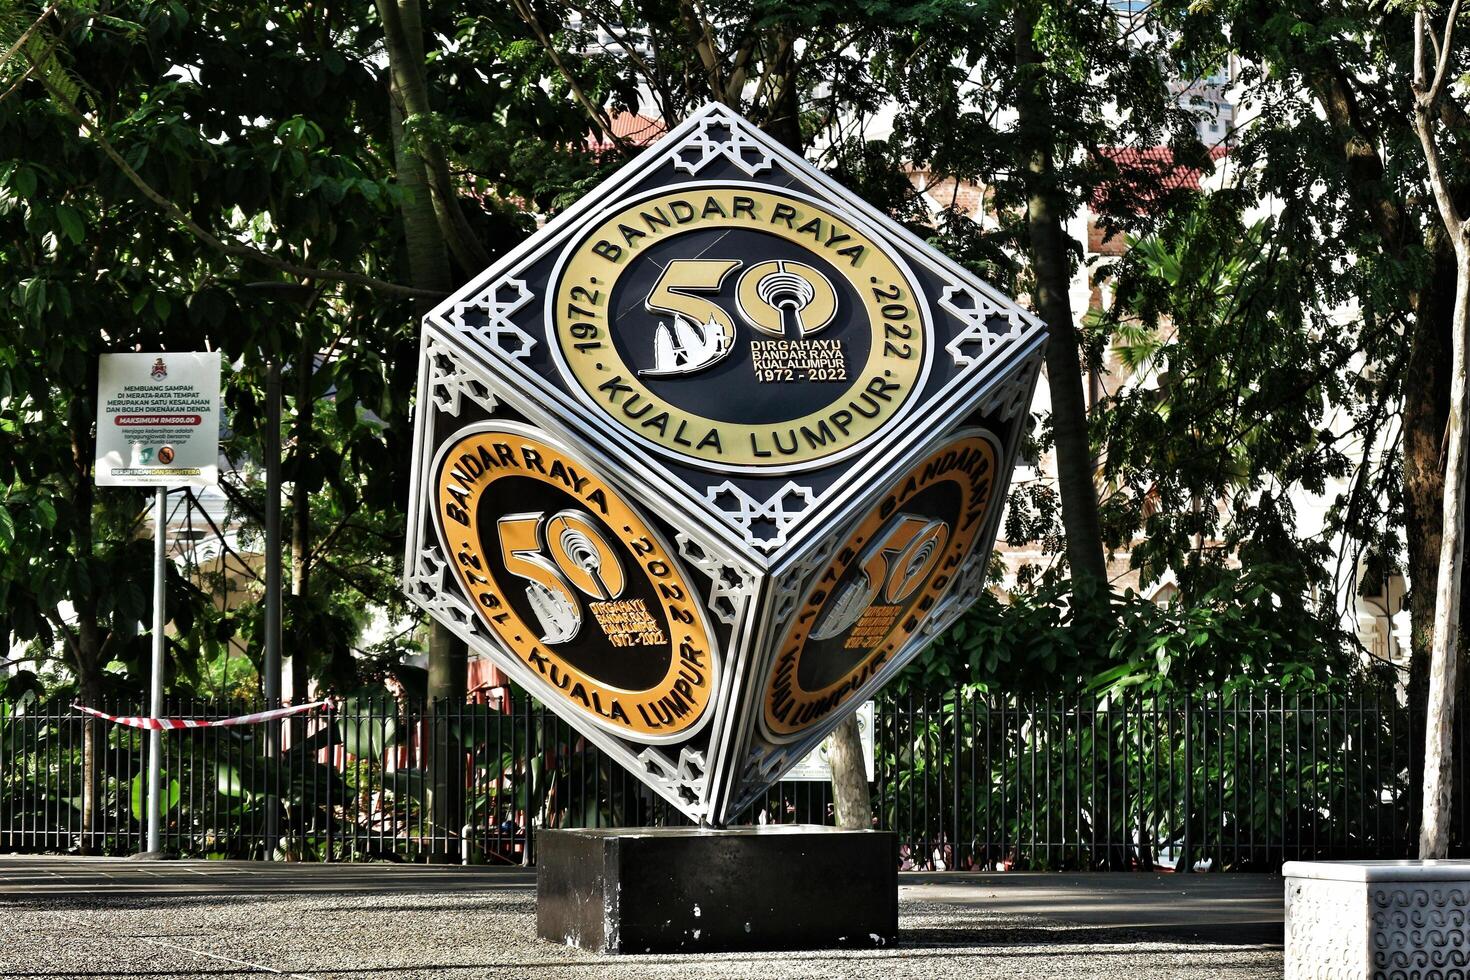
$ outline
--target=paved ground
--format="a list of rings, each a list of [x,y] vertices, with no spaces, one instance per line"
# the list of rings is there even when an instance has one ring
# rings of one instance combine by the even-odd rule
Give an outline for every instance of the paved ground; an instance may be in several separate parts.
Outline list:
[[[143,977],[200,978],[271,975],[328,980],[332,978],[528,977],[543,980],[607,978],[769,978],[1108,977],[1151,978],[1280,977],[1282,881],[1266,876],[967,874],[908,874],[901,876],[901,946],[881,951],[602,957],[540,942],[534,936],[534,875],[514,870],[385,865],[343,866],[0,857],[0,977]]]

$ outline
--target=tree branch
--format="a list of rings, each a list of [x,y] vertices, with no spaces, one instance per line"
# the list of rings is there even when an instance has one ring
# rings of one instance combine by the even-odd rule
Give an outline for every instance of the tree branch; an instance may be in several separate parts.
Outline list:
[[[1454,0],[1446,17],[1445,33],[1433,79],[1427,81],[1424,59],[1424,37],[1431,32],[1423,10],[1416,11],[1414,21],[1413,65],[1411,87],[1414,93],[1413,128],[1421,143],[1432,193],[1444,224],[1451,235],[1458,258],[1464,262],[1466,225],[1455,202],[1434,133],[1436,105],[1446,82],[1449,60],[1453,50],[1452,35],[1461,0]]]
[[[245,561],[242,555],[228,545],[225,534],[204,507],[192,490],[186,488],[186,492],[205,521],[216,536],[221,549],[221,565],[222,571],[226,569],[224,558],[232,556],[246,573],[257,582],[264,582],[259,573]],[[220,485],[224,485],[226,481],[220,481]]]
[[[587,4],[570,2],[569,6],[580,14],[596,23],[625,53],[629,61],[640,74],[647,80],[650,90],[655,96],[659,104],[660,114],[665,121],[669,118],[671,100],[665,91],[661,78],[624,35],[614,30],[611,25]]]
[[[748,75],[750,61],[757,46],[757,37],[752,33],[740,43],[733,58],[730,76],[725,85],[721,100],[733,108],[737,107]]]
[[[690,36],[691,41],[706,73],[706,84],[711,98],[720,98],[723,93],[723,85],[720,79],[719,53],[714,41],[709,25],[702,13],[691,0],[680,0],[679,5],[680,12]]]
[[[40,15],[17,39],[0,57],[0,67],[4,66],[41,26],[46,19],[54,12],[59,5],[60,0],[53,0]]]
[[[59,44],[59,39],[53,39],[39,58],[29,58],[30,62],[26,68],[4,92],[0,94],[0,104],[6,100],[39,70],[46,60],[53,55]]]
[[[582,107],[598,130],[612,143],[622,149],[626,149],[626,141],[613,132],[610,120],[602,109],[594,104],[586,94],[581,85],[565,64],[529,4],[526,0],[513,0],[514,6],[524,22],[532,29],[540,43],[566,82],[575,99]]]
[[[283,273],[307,280],[335,281],[397,295],[438,299],[443,298],[443,294],[386,281],[364,274],[305,266],[283,260],[257,248],[221,240],[195,222],[175,204],[155,189],[127,163],[97,126],[84,115],[64,94],[60,93],[42,72],[37,78],[60,107],[64,115],[78,125],[146,198],[161,208],[167,216],[205,244],[226,255],[256,262]]]
[[[1350,79],[1338,64],[1334,63],[1313,75],[1309,83],[1329,122],[1338,135],[1339,145],[1349,175],[1349,193],[1358,200],[1387,246],[1397,250],[1402,246],[1403,223],[1400,203],[1389,193],[1377,140],[1370,137],[1363,122],[1357,95]]]
[[[1446,17],[1443,37],[1439,45],[1438,59],[1433,81],[1425,98],[1431,110],[1440,97],[1447,83],[1449,62],[1453,49],[1453,35],[1459,10],[1460,0],[1453,0]],[[1416,18],[1423,19],[1422,12],[1416,14]]]
[[[776,58],[765,51],[764,41],[761,45],[763,52],[763,69],[752,95],[751,106],[753,112],[757,106],[763,106],[767,104],[766,93],[767,88],[772,82],[776,68]]]
[[[1432,192],[1443,221],[1453,237],[1457,254],[1463,254],[1466,244],[1464,240],[1466,227],[1449,187],[1448,178],[1444,171],[1439,150],[1434,137],[1432,122],[1428,113],[1429,103],[1420,103],[1415,107],[1413,127],[1421,142]]]
[[[360,505],[353,507],[333,529],[318,542],[315,548],[310,549],[309,558],[313,561],[319,560],[327,553],[337,537],[347,528],[360,509]]]

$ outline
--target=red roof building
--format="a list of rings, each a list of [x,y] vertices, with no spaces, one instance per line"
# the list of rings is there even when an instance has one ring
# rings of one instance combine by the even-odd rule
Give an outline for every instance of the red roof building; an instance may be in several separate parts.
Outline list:
[[[610,118],[610,129],[615,139],[637,148],[643,148],[655,142],[665,134],[667,128],[663,122],[637,113],[618,110],[613,112]],[[587,146],[592,152],[600,154],[612,151],[617,148],[617,143],[602,132],[590,130],[587,139]]]

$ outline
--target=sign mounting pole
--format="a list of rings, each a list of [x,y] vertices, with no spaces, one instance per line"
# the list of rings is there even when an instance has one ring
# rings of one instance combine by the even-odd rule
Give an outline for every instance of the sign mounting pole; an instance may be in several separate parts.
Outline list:
[[[265,540],[265,564],[263,690],[268,709],[280,708],[282,703],[281,618],[281,531],[280,509],[281,489],[281,377],[279,360],[274,356],[267,362],[265,455],[266,491],[264,522]],[[280,813],[278,798],[273,793],[266,796],[265,854],[269,857],[274,855],[280,834]],[[281,726],[273,722],[265,728],[264,750],[268,759],[275,760],[280,754]]]
[[[144,486],[154,488],[153,618],[148,715],[157,719],[164,714],[167,531],[169,487],[208,487],[218,484],[221,359],[220,352],[107,353],[99,356],[96,443],[94,478],[98,486]],[[164,786],[162,731],[150,730],[146,798],[146,852],[161,852],[163,823],[167,804]]]
[[[156,719],[164,715],[163,688],[166,613],[165,576],[167,526],[167,487],[158,486],[155,498],[152,649],[150,679],[150,715]],[[146,792],[147,822],[147,852],[161,852],[161,799],[162,731],[155,729],[149,732],[149,761]]]

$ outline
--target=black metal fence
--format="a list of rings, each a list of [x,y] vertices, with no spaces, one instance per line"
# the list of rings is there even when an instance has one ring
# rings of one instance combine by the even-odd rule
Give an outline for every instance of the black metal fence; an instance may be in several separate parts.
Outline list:
[[[1411,739],[1409,712],[1390,695],[1291,695],[1260,689],[1224,694],[1149,697],[1126,694],[1100,700],[1087,696],[897,698],[879,702],[877,715],[880,764],[875,794],[881,825],[897,830],[906,848],[903,866],[924,869],[1080,869],[1275,870],[1286,860],[1412,857],[1417,844],[1418,786],[1412,762],[1423,749]],[[1451,847],[1458,853],[1467,839],[1463,808],[1457,807]],[[1464,725],[1458,730],[1456,760],[1464,760]]]
[[[1223,695],[1008,697],[962,691],[882,698],[876,709],[875,820],[900,836],[903,867],[920,869],[1149,868],[1271,869],[1292,858],[1403,858],[1413,851],[1417,806],[1408,713],[1392,696],[1295,696],[1262,690]],[[386,700],[341,703],[333,711],[272,723],[281,748],[269,751],[267,725],[164,732],[165,849],[192,856],[264,857],[271,852],[302,860],[445,859],[530,864],[539,827],[678,825],[685,818],[544,708],[516,692],[502,690],[487,704],[407,706]],[[29,705],[0,714],[0,850],[130,853],[143,849],[147,733],[99,721],[88,723],[67,704]],[[831,823],[830,791],[824,782],[785,782],[773,787],[739,822]],[[169,704],[169,715],[224,717],[252,710],[245,704],[186,702]],[[84,808],[86,732],[94,732],[96,803],[90,822]],[[1457,851],[1467,838],[1461,812],[1454,831]],[[130,704],[100,707],[110,713],[144,713]]]

